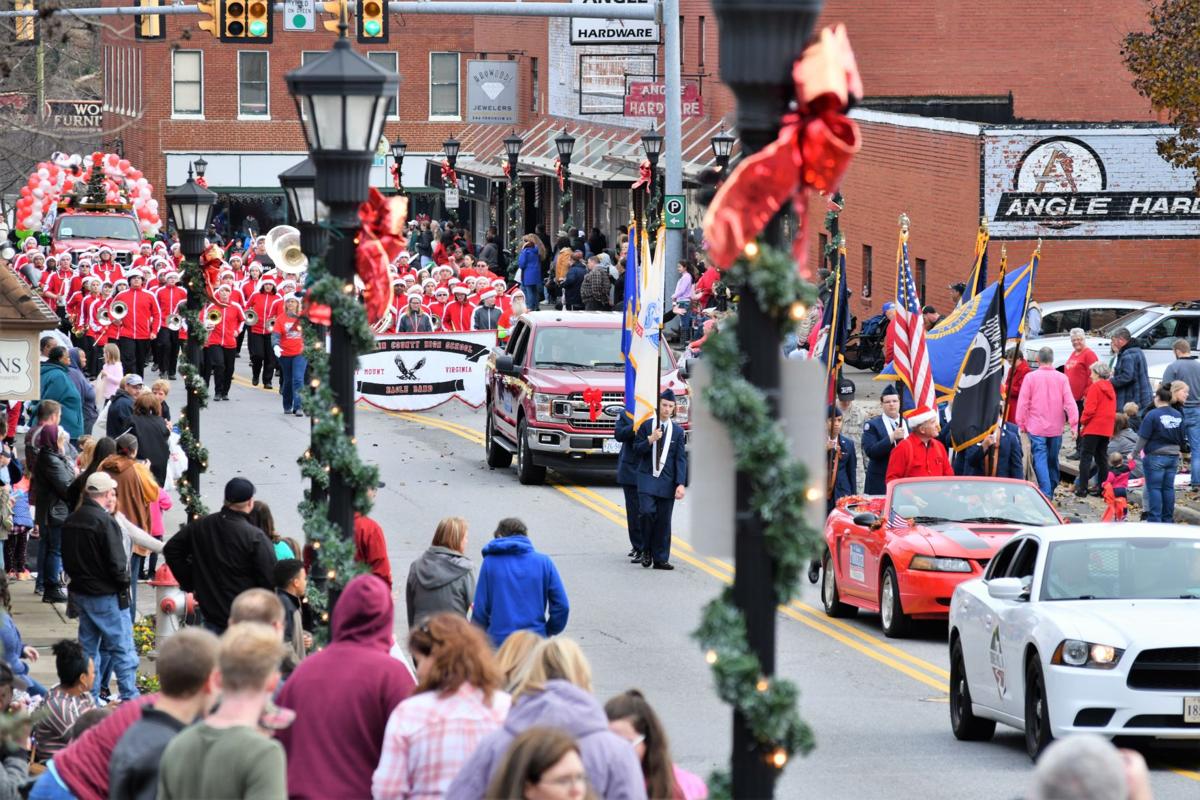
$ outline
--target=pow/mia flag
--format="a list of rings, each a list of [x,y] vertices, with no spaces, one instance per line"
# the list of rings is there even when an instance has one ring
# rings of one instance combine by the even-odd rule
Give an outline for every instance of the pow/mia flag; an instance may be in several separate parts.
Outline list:
[[[954,450],[959,452],[984,439],[997,427],[1003,374],[1004,349],[1007,338],[1006,325],[1004,277],[1002,274],[980,325],[969,346],[959,374],[951,407],[951,438]]]

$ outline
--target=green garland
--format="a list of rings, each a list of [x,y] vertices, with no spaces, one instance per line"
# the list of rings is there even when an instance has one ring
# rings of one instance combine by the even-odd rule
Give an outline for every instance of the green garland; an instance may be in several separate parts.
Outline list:
[[[205,409],[208,404],[208,390],[199,370],[199,364],[193,364],[188,357],[188,348],[185,342],[179,365],[185,388],[195,391],[200,408]],[[207,467],[209,454],[190,429],[185,409],[179,416],[180,446],[190,462],[199,463],[202,473]],[[209,513],[196,487],[190,485],[186,472],[177,479],[176,486],[190,522]],[[207,297],[207,288],[202,268],[196,263],[185,261],[183,265],[183,281],[189,296]],[[199,342],[201,358],[208,335],[207,329],[203,326],[200,313],[188,308],[186,302],[179,312],[185,322],[189,338],[195,337]]]
[[[507,240],[508,246],[513,255],[508,265],[507,276],[510,280],[514,280],[521,248],[519,228],[520,222],[520,186],[518,182],[513,181],[508,184],[507,191]]]
[[[750,476],[750,511],[763,521],[766,547],[775,566],[773,587],[777,600],[785,602],[799,591],[801,576],[810,558],[823,547],[822,534],[806,521],[806,500],[811,489],[806,468],[789,455],[789,442],[780,423],[772,417],[767,396],[742,376],[743,356],[737,347],[736,320],[726,324],[705,346],[705,358],[712,372],[712,382],[703,395],[714,416],[731,430],[740,431],[733,441],[737,469]],[[719,697],[739,710],[773,766],[781,770],[793,753],[807,754],[814,746],[812,731],[797,712],[798,689],[786,679],[764,676],[759,659],[748,644],[745,617],[735,604],[729,587],[703,609],[700,627],[692,634],[705,651],[705,660],[711,665]],[[808,303],[815,301],[815,288],[801,281],[791,257],[782,251],[752,244],[729,272],[725,280],[745,291],[753,291],[781,335]],[[717,772],[710,779],[711,798],[733,797],[728,773]]]
[[[330,385],[330,356],[318,326],[306,323],[304,327],[305,354],[311,371],[309,387],[302,400],[304,411],[314,420],[310,446],[298,460],[302,476],[314,482],[327,498],[330,474],[336,471],[353,490],[355,511],[365,514],[372,508],[366,491],[378,485],[379,472],[377,467],[365,464],[360,460],[355,439],[346,435],[342,418]],[[322,624],[315,637],[318,642],[328,641],[329,593],[336,594],[353,577],[368,569],[354,560],[355,548],[352,539],[343,538],[339,527],[329,521],[329,500],[314,498],[310,487],[299,505],[305,536],[320,564],[314,568],[316,580],[311,583],[308,599]],[[365,309],[353,292],[344,292],[345,283],[327,271],[322,259],[312,258],[308,265],[309,284],[306,293],[310,302],[330,306],[332,320],[348,329],[354,353],[369,353],[374,347],[374,333],[368,324]]]

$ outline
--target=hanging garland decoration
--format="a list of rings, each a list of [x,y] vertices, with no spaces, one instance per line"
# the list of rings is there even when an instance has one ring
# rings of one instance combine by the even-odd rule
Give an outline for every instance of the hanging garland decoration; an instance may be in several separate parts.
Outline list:
[[[520,235],[520,217],[521,213],[520,202],[521,189],[518,181],[510,181],[507,188],[507,234],[506,239],[512,255],[507,266],[507,277],[511,280],[515,280],[515,276],[518,265],[518,260],[521,248]]]
[[[186,413],[180,413],[178,419],[181,447],[190,464],[194,460],[199,463],[202,471],[207,468],[209,453],[189,428]],[[195,392],[199,406],[202,410],[208,406],[208,391],[197,364],[193,364],[187,357],[186,343],[179,364],[179,370],[186,388]],[[198,492],[190,483],[185,471],[175,483],[189,521],[197,519],[209,513]],[[191,296],[208,297],[205,275],[200,263],[185,260],[182,265],[184,287]],[[187,330],[189,339],[194,336],[198,340],[202,359],[203,349],[209,332],[204,328],[199,311],[189,308],[186,303],[179,310]]]
[[[843,115],[852,98],[861,97],[861,85],[843,28],[825,31],[793,66],[798,110],[785,116],[779,138],[765,149],[744,158],[720,187],[706,215],[705,228],[711,262],[728,272],[722,280],[754,295],[780,337],[817,297],[803,258],[803,225],[791,254],[759,243],[757,237],[788,200],[802,213],[808,188],[833,192],[860,142],[857,126]],[[762,521],[766,549],[774,565],[773,593],[783,602],[797,594],[807,562],[823,548],[823,534],[806,522],[806,502],[824,495],[824,488],[811,483],[805,466],[790,456],[788,439],[779,421],[773,417],[768,396],[743,376],[744,357],[738,347],[735,317],[705,344],[712,380],[703,397],[715,418],[740,435],[732,438],[737,471],[750,479],[749,510]],[[789,680],[763,674],[761,662],[748,643],[745,614],[734,602],[732,588],[727,588],[703,609],[700,625],[694,633],[713,672],[718,695],[738,710],[772,766],[781,770],[795,753],[808,754],[814,745],[813,733],[797,711],[798,690]],[[729,773],[717,772],[709,780],[711,798],[732,798]]]

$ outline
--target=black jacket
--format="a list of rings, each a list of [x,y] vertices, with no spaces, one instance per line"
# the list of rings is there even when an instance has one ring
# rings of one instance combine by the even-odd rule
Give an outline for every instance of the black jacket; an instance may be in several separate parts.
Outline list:
[[[130,423],[133,413],[133,397],[126,392],[120,390],[111,400],[106,419],[106,436],[115,439],[130,429]]]
[[[161,416],[136,414],[129,419],[138,442],[137,458],[149,461],[151,472],[159,486],[166,486],[166,475],[170,454],[169,443],[170,431],[165,420]]]
[[[569,307],[582,307],[583,303],[581,292],[583,280],[588,271],[582,262],[576,261],[571,263],[563,281],[564,295],[564,303]]]
[[[124,597],[130,586],[130,577],[121,529],[112,515],[86,495],[80,507],[68,517],[63,527],[62,546],[63,566],[71,580],[70,589],[72,593],[90,596],[118,595]]]
[[[194,592],[208,623],[222,630],[227,624],[231,604],[238,594],[250,588],[274,589],[273,574],[276,558],[271,540],[243,514],[227,507],[184,526],[166,544],[163,554],[172,572],[183,590]]]
[[[63,524],[70,512],[67,503],[69,488],[75,476],[68,460],[62,453],[41,448],[37,454],[33,502],[36,508],[35,522],[40,526],[58,526]]]
[[[172,739],[186,728],[184,724],[170,715],[147,705],[142,711],[141,718],[128,728],[118,741],[112,752],[109,763],[109,800],[155,800],[157,793],[159,766],[164,751]]]

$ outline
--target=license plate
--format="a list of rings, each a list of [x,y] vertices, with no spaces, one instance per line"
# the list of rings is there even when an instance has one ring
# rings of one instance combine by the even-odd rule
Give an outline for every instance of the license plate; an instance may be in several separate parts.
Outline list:
[[[1185,723],[1200,723],[1200,696],[1188,696],[1183,698],[1183,714]]]
[[[603,442],[602,451],[606,454],[619,454],[621,447],[621,442],[614,439],[605,439]]]

